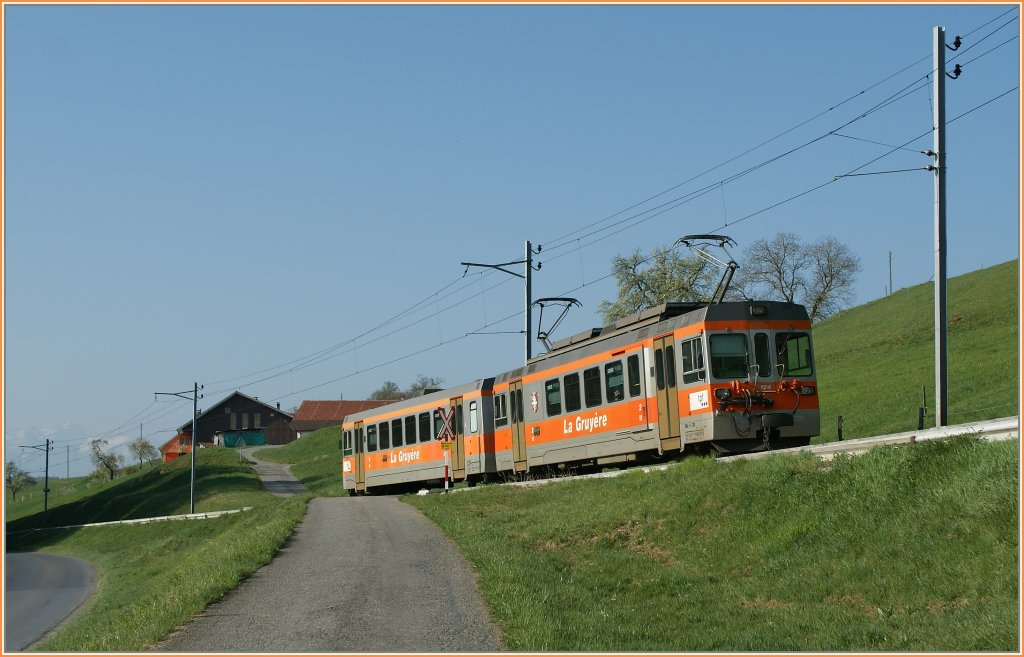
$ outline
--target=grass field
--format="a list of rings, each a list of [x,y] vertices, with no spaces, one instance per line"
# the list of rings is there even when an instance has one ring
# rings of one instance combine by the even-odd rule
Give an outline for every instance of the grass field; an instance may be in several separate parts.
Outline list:
[[[122,525],[65,530],[17,531],[42,525],[41,512],[6,523],[7,551],[37,550],[87,559],[95,565],[100,576],[96,594],[68,624],[32,649],[46,651],[138,651],[146,648],[228,591],[272,558],[304,515],[307,496],[281,500],[264,490],[249,465],[239,466],[236,453],[230,450],[210,449],[197,451],[197,510],[219,510],[252,506],[252,511],[207,520],[171,521],[140,525]],[[50,509],[50,526],[185,513],[189,511],[189,458],[181,459],[115,482],[90,495]]]
[[[813,457],[775,457],[720,465],[709,459],[691,459],[661,472],[523,488],[491,486],[468,493],[404,498],[424,512],[453,538],[480,574],[480,587],[510,651],[1006,651],[1018,648],[1017,442],[990,444],[961,438],[950,442],[876,449],[866,455],[823,464]]]
[[[926,390],[929,414],[934,412],[935,389],[934,374],[933,285],[926,284],[899,291],[888,297],[854,308],[814,325],[813,330],[821,404],[822,434],[815,442],[831,442],[837,438],[836,421],[840,414],[844,419],[844,438],[856,438],[917,429],[918,408],[922,405],[922,385]],[[951,425],[1018,414],[1019,335],[1018,330],[1018,261],[1012,261],[949,280],[947,293],[948,309],[948,418]],[[933,414],[926,419],[926,427],[934,426]]]
[[[117,479],[92,482],[88,476],[65,478],[51,478],[49,484],[50,490],[48,503],[51,508],[63,504],[84,498],[121,483],[126,479],[134,478],[142,475],[147,471],[160,466],[159,460],[141,466],[133,465],[123,468]],[[9,489],[5,489],[5,514],[8,521],[43,510],[44,500],[44,480],[41,478],[34,483],[26,486],[18,493],[16,500],[12,499]]]

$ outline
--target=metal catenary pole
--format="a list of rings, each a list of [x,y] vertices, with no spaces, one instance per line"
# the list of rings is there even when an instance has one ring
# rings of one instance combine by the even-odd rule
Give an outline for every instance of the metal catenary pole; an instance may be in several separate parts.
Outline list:
[[[198,425],[198,399],[203,397],[198,392],[204,387],[195,382],[191,397],[193,404],[193,417],[191,437],[190,463],[190,513],[195,513],[195,455],[197,439]],[[189,399],[189,391],[168,393],[164,392],[155,392],[154,395],[162,395],[175,396],[184,399]]]
[[[946,286],[946,158],[945,135],[945,31],[943,27],[936,26],[933,31],[934,41],[934,79],[933,88],[935,100],[933,112],[934,116],[934,136],[933,149],[935,161],[934,172],[935,179],[934,192],[934,249],[935,265],[934,288],[935,374],[935,417],[936,427],[947,426],[947,309]]]

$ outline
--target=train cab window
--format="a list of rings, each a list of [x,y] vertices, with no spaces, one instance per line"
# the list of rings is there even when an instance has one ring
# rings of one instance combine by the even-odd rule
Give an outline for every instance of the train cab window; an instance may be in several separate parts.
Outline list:
[[[379,446],[381,450],[390,449],[389,426],[389,422],[383,422],[379,424]]]
[[[561,414],[561,393],[560,382],[558,378],[545,382],[545,394],[547,417],[553,417]]]
[[[411,415],[406,417],[404,420],[405,427],[404,431],[405,435],[405,445],[414,445],[416,442],[416,417]]]
[[[627,357],[627,364],[629,391],[630,398],[641,395],[640,369],[639,356],[635,354]]]
[[[811,376],[813,372],[810,337],[808,333],[780,332],[775,337],[777,358],[781,372],[781,376]]]
[[[585,403],[588,408],[600,405],[602,401],[600,368],[595,367],[584,370],[583,376],[584,384],[584,395]]]
[[[478,401],[472,401],[469,405],[469,430],[473,435],[479,431],[478,410]]]
[[[712,375],[717,378],[732,378],[745,377],[749,374],[747,343],[745,334],[729,333],[727,334],[711,334],[710,339],[710,354]]]
[[[419,441],[421,443],[430,441],[432,437],[430,430],[430,418],[429,413],[423,412],[418,415],[418,425]]]
[[[506,394],[502,393],[494,397],[495,425],[497,427],[506,426],[508,423],[506,399]]]
[[[758,367],[758,376],[763,378],[772,376],[771,355],[768,334],[759,332],[754,334],[754,343],[755,361]]]
[[[403,444],[403,425],[401,419],[394,419],[391,424],[391,431],[393,447],[401,447]]]
[[[367,452],[372,452],[377,451],[378,446],[377,439],[377,428],[375,425],[366,426],[367,444]]]
[[[352,456],[352,434],[351,430],[343,432],[343,456]]]
[[[683,377],[684,384],[705,380],[705,371],[702,338],[698,336],[681,342],[681,353]]]
[[[580,396],[580,385],[579,374],[573,373],[563,377],[565,401],[565,411],[568,413],[577,411],[581,409]]]
[[[606,398],[610,402],[616,402],[624,399],[624,383],[622,361],[615,361],[605,365]]]

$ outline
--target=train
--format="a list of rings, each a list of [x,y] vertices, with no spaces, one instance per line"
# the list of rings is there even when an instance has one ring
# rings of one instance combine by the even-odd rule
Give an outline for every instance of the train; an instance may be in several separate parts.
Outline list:
[[[352,495],[462,482],[472,487],[480,482],[507,480],[664,460],[688,454],[722,455],[808,445],[821,428],[810,319],[803,305],[774,301],[719,301],[713,302],[669,302],[626,317],[609,326],[595,328],[553,343],[549,352],[530,359],[523,367],[351,415],[342,421],[340,441],[344,487]]]

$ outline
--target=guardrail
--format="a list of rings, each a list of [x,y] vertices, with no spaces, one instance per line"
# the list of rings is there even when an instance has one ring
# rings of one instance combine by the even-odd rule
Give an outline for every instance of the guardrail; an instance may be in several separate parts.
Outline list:
[[[155,522],[174,520],[193,520],[219,517],[225,515],[238,513],[250,510],[254,507],[244,507],[239,509],[165,516],[92,523],[73,525],[38,528],[12,531],[11,534],[19,533],[43,531],[71,529],[116,525],[133,524],[144,524]]]

